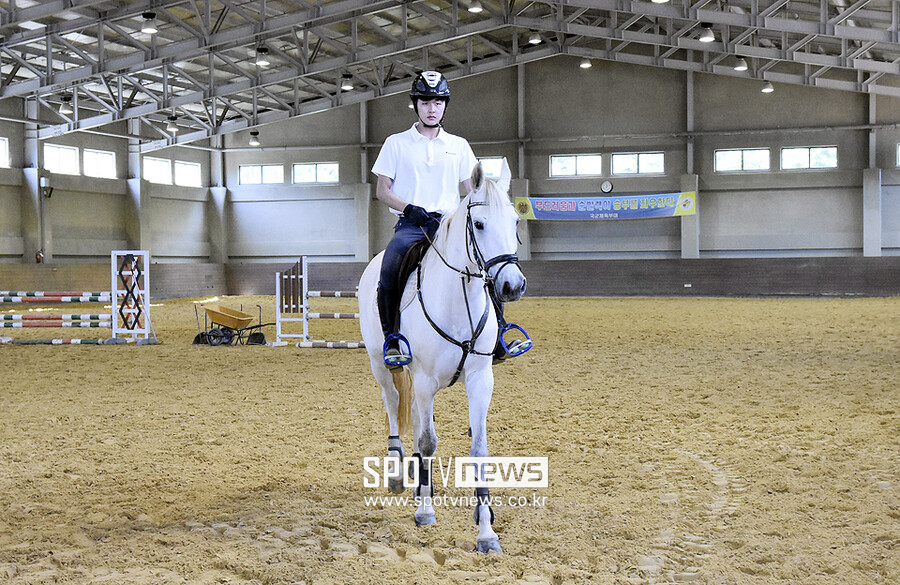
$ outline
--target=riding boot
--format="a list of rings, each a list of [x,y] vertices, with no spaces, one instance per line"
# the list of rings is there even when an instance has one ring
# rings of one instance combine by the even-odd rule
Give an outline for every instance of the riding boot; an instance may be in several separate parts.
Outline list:
[[[393,291],[387,291],[382,286],[378,286],[377,291],[377,302],[378,310],[383,332],[386,337],[395,332],[395,326],[396,320],[394,317],[396,310],[392,308],[395,306],[393,299],[396,295]]]
[[[412,357],[408,342],[399,332],[400,314],[399,308],[400,296],[397,291],[386,290],[379,286],[377,290],[377,301],[380,318],[385,339],[383,351],[383,358],[386,366],[390,368],[401,367],[410,363]]]

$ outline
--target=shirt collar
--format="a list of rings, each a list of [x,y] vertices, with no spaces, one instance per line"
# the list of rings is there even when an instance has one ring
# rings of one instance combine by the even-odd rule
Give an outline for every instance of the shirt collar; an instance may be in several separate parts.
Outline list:
[[[419,122],[414,123],[409,131],[414,134],[415,140],[428,142],[430,140],[419,132],[416,127],[416,125]],[[446,133],[441,127],[437,136],[433,141],[439,141],[443,143],[446,143],[445,137]]]

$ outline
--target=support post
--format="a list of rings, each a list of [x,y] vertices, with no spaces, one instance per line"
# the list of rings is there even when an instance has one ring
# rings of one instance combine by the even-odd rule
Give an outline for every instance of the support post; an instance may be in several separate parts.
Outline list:
[[[526,129],[525,118],[525,74],[524,63],[517,65],[517,129],[518,147],[517,154],[518,178],[524,180],[526,176],[526,166],[524,142]]]
[[[877,165],[876,159],[877,149],[877,135],[874,127],[868,131],[868,169],[875,169]],[[874,93],[869,93],[868,110],[869,124],[874,126],[877,122],[877,95]]]
[[[370,240],[370,212],[372,204],[370,194],[370,186],[364,183],[359,186],[354,196],[355,216],[356,220],[355,251],[355,261],[360,262],[368,262],[370,258],[370,251],[371,247]]]
[[[681,257],[687,259],[696,259],[700,257],[699,235],[700,237],[699,223],[701,208],[699,204],[699,177],[695,173],[681,176],[681,190],[684,192],[692,191],[696,193],[695,206],[695,214],[681,216]]]
[[[882,230],[883,226],[882,215],[882,192],[881,169],[877,168],[872,168],[863,170],[863,256],[868,257],[882,256]]]
[[[24,181],[21,193],[21,213],[23,244],[22,263],[33,262],[37,252],[42,251],[44,260],[49,262],[52,258],[52,252],[47,244],[45,229],[44,203],[39,183],[40,179],[40,157],[37,125],[29,122],[25,124],[24,133],[24,162],[23,175]],[[37,119],[38,102],[34,99],[25,99],[25,119]]]
[[[218,264],[227,264],[229,259],[227,247],[227,221],[228,189],[224,187],[209,187],[208,225],[210,242],[210,262]]]
[[[149,220],[149,213],[144,213],[148,208],[148,196],[142,178],[142,169],[140,147],[140,140],[136,138],[128,138],[128,177],[126,181],[129,205],[126,212],[126,235],[133,248],[142,249],[149,249],[151,244]],[[128,122],[129,135],[140,136],[140,119],[132,119]]]
[[[221,149],[223,145],[223,136],[215,136],[212,140],[212,145],[216,150],[210,151],[210,182],[209,197],[207,209],[207,224],[210,242],[210,262],[218,264],[226,264],[229,260],[227,245],[228,207],[228,190],[225,184],[225,154]]]
[[[686,129],[688,133],[695,131],[694,94],[694,77],[692,71],[686,71]],[[686,169],[688,174],[695,174],[694,163],[694,137],[689,135],[687,139],[686,148]]]
[[[518,249],[518,255],[521,260],[531,260],[530,221],[525,220],[520,220],[516,229],[521,243]],[[530,185],[528,179],[515,179],[511,181],[510,190],[510,195],[513,200],[518,197],[528,197],[530,192]]]

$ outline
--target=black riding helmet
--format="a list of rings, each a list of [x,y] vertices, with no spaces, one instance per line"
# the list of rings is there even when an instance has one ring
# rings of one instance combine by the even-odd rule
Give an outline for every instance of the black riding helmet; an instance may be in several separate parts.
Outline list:
[[[449,102],[450,96],[450,91],[448,83],[446,79],[440,72],[434,71],[424,71],[417,75],[412,85],[410,96],[412,100],[421,99],[428,100],[437,98],[441,98]]]
[[[449,85],[446,79],[440,72],[434,71],[424,71],[417,75],[412,85],[410,96],[414,108],[418,117],[417,100],[423,100],[442,99],[448,104],[450,100],[450,92]],[[439,121],[437,126],[441,126]]]

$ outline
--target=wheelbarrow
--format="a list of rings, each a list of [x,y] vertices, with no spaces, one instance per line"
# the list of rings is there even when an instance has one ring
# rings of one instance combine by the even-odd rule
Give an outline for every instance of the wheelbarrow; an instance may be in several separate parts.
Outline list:
[[[244,312],[221,306],[205,306],[204,327],[200,327],[199,315],[195,304],[195,314],[197,318],[198,334],[194,339],[193,344],[207,344],[213,346],[238,344],[245,345],[266,345],[266,339],[261,329],[265,326],[273,325],[273,323],[263,324],[261,317],[261,306],[257,305],[259,313],[257,325],[250,325],[253,320],[253,316]]]

